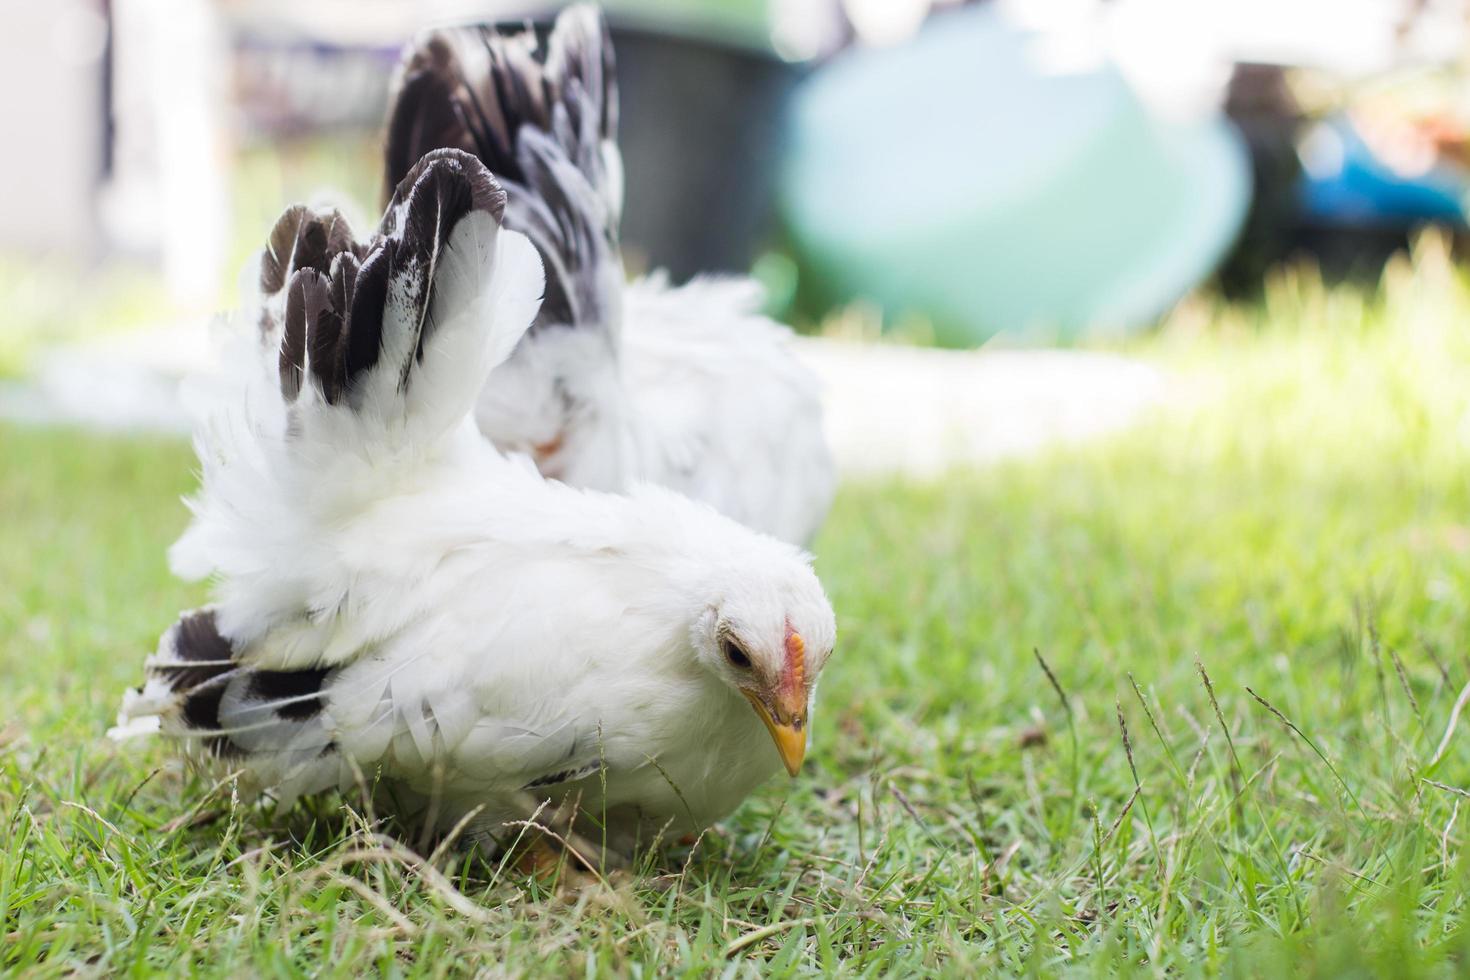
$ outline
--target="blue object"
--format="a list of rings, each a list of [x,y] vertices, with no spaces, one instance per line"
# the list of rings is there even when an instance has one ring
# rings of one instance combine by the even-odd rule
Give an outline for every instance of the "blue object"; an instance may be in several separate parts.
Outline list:
[[[974,345],[1001,331],[1033,331],[1072,336],[1096,329],[1131,330],[1150,323],[1213,269],[1239,231],[1251,193],[1248,161],[1239,137],[1221,118],[1171,124],[1151,116],[1116,71],[1105,63],[1080,71],[1049,70],[1039,52],[1040,37],[1013,28],[987,6],[937,16],[915,41],[898,48],[849,52],[812,77],[797,93],[792,118],[793,133],[780,185],[782,211],[807,269],[817,274],[838,298],[868,296],[894,315],[914,310],[929,315],[942,343]]]
[[[1339,115],[1323,122],[1308,138],[1303,147],[1304,166],[1299,195],[1304,213],[1324,223],[1385,227],[1402,227],[1428,221],[1464,226],[1467,189],[1464,179],[1447,169],[1437,168],[1413,177],[1400,175],[1376,157],[1346,116]]]

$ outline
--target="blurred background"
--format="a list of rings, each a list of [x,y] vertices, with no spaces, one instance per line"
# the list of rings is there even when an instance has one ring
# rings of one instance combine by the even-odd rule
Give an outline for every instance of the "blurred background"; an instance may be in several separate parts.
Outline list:
[[[622,90],[622,143],[629,186],[624,227],[630,274],[666,267],[677,281],[703,271],[753,272],[767,287],[770,311],[805,332],[946,348],[1075,346],[1148,331],[1191,293],[1249,300],[1278,265],[1308,257],[1328,279],[1375,283],[1386,261],[1428,224],[1456,243],[1464,235],[1470,158],[1470,2],[1462,0],[809,0],[614,0],[610,5]],[[13,141],[0,166],[0,414],[174,428],[173,383],[208,355],[203,320],[234,302],[236,277],[286,203],[329,198],[369,223],[381,204],[379,149],[388,83],[402,41],[427,24],[547,18],[556,6],[511,0],[254,0],[56,0],[4,6],[0,31],[17,43],[0,65],[0,119]],[[1017,380],[1038,411],[1083,391],[1072,415],[1125,411],[1149,389],[1148,373],[1081,362],[1011,360],[987,376],[988,361],[911,361],[892,349],[880,359],[809,349],[836,401],[859,413],[875,371],[887,372],[897,401],[940,403]],[[970,456],[1006,441],[1009,423],[971,439]],[[838,412],[836,424],[871,437],[871,422]]]

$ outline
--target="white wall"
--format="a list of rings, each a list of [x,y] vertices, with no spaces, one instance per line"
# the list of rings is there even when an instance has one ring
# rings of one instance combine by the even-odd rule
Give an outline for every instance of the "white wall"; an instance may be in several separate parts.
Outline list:
[[[90,257],[100,249],[95,220],[95,199],[102,160],[103,116],[103,57],[106,23],[93,0],[0,3],[0,37],[7,38],[4,57],[0,57],[0,133],[4,133],[0,162],[0,249]]]

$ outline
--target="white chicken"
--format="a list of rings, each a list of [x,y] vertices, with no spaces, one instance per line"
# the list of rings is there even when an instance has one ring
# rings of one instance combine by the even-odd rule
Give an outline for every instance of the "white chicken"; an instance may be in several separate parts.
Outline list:
[[[477,158],[453,149],[431,152],[405,175],[377,236],[360,244],[340,217],[293,208],[278,225],[262,273],[286,280],[270,345],[252,338],[200,400],[196,444],[203,477],[192,524],[170,554],[176,571],[189,578],[215,576],[216,604],[181,616],[146,663],[146,683],[124,699],[116,737],[155,732],[182,739],[195,757],[243,771],[243,786],[284,799],[350,785],[364,772],[387,790],[400,817],[443,829],[473,814],[472,829],[490,835],[542,804],[574,801],[615,849],[696,829],[726,814],[781,765],[795,775],[806,751],[815,686],[835,642],[834,615],[805,554],[662,488],[636,487],[625,495],[586,491],[543,479],[523,458],[506,458],[479,434],[471,414],[488,375],[512,351],[535,316],[543,279],[536,251],[523,235],[499,228],[507,196]]]
[[[818,382],[792,355],[789,330],[759,314],[761,288],[746,279],[700,279],[672,289],[661,275],[626,284],[620,257],[619,226],[623,205],[623,165],[615,139],[618,105],[612,46],[598,9],[579,5],[562,12],[543,47],[533,30],[509,32],[477,27],[428,31],[406,49],[390,101],[385,160],[389,191],[425,152],[447,146],[478,156],[510,192],[505,225],[526,234],[544,258],[547,296],[536,322],[486,388],[475,412],[480,428],[499,448],[530,454],[542,473],[577,486],[621,492],[640,482],[653,482],[710,504],[743,524],[795,543],[808,543],[827,514],[835,486],[835,466],[823,433]]]

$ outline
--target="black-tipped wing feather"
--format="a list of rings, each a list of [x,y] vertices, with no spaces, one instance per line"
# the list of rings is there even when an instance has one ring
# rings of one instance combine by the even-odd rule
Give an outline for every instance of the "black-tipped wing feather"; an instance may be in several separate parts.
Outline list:
[[[262,670],[250,672],[247,692],[249,701],[272,705],[274,713],[281,719],[291,721],[305,721],[317,715],[322,710],[321,693],[324,682],[331,672],[331,668],[308,668],[295,671],[272,671]]]
[[[306,359],[309,325],[313,328],[322,320],[331,303],[328,277],[312,268],[305,268],[293,274],[287,294],[279,359],[280,382],[282,394],[288,401],[296,398],[300,391]]]
[[[361,244],[343,231],[347,226],[335,212],[319,214],[299,206],[289,209],[278,222],[262,260],[262,288],[272,285],[279,270],[287,270],[279,359],[280,389],[287,402],[297,399],[308,376],[330,405],[349,398],[356,382],[377,365],[385,348],[385,312],[391,303],[403,304],[410,336],[392,346],[410,355],[399,365],[399,388],[407,387],[412,359],[422,359],[424,345],[435,329],[431,315],[436,271],[454,228],[471,213],[487,212],[498,225],[506,209],[506,193],[475,156],[449,148],[428,153],[411,168],[396,189],[377,235]]]
[[[505,217],[507,193],[481,160],[470,153],[449,148],[437,148],[425,152],[398,182],[389,199],[381,231],[388,236],[401,231],[405,218],[405,202],[412,198],[418,203],[406,210],[420,226],[417,237],[426,242],[432,238],[426,225],[439,212],[425,207],[432,194],[435,201],[443,200],[448,207],[451,198],[460,198],[450,209],[455,213],[464,213],[471,209],[486,210],[499,224]]]
[[[351,286],[352,298],[337,336],[337,349],[329,353],[324,361],[323,372],[318,377],[328,401],[335,403],[354,381],[376,365],[381,348],[384,307],[387,299],[396,241],[392,239],[384,239],[375,243],[356,271],[356,276]],[[329,377],[325,372],[329,367],[332,373]]]
[[[259,671],[242,664],[234,645],[220,633],[214,609],[207,608],[186,613],[163,635],[158,654],[146,665],[149,684],[161,683],[177,714],[184,735],[199,738],[207,753],[219,757],[237,757],[249,753],[249,747],[239,737],[258,727],[260,720],[305,723],[321,712],[324,687],[332,674],[331,668],[310,668],[294,671]],[[238,717],[227,717],[226,705],[232,705],[237,713],[253,716],[243,726]]]
[[[173,690],[192,690],[233,670],[236,666],[231,645],[218,634],[213,609],[201,609],[182,615],[165,636],[161,654],[150,668],[167,679]]]
[[[313,269],[326,276],[333,257],[342,251],[357,248],[352,231],[346,219],[335,208],[317,211],[299,203],[287,209],[277,221],[271,232],[261,259],[259,281],[261,292],[267,295],[279,293],[289,282],[293,273],[302,269]]]

